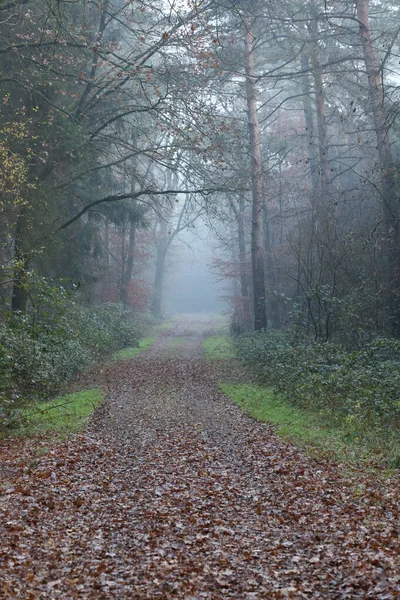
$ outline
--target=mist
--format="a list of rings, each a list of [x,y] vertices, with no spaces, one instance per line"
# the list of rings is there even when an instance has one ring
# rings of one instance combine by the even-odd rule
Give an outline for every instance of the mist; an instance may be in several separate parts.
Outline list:
[[[0,594],[2,599],[151,599],[204,600],[295,598],[376,599],[400,598],[399,556],[400,484],[400,0],[0,0]]]
[[[371,19],[367,0],[329,6],[314,0],[299,6],[288,1],[274,7],[266,0],[217,0],[205,2],[155,0],[154,5],[119,0],[59,2],[59,12],[52,12],[51,3],[12,2],[1,9],[3,79],[1,83],[0,154],[2,158],[0,248],[0,298],[5,311],[24,314],[36,305],[41,284],[61,285],[85,304],[119,303],[139,314],[149,313],[158,321],[171,312],[227,310],[237,331],[278,330],[295,321],[314,340],[350,343],[348,322],[355,323],[360,338],[400,335],[398,161],[398,36],[393,17],[399,13],[397,5],[374,5]]]
[[[196,228],[195,232],[191,231],[185,232],[178,242],[179,246],[175,251],[171,264],[167,270],[171,273],[167,276],[166,301],[166,314],[195,313],[217,314],[227,309],[223,298],[226,294],[221,283],[216,280],[216,276],[212,269],[212,262],[217,252],[215,240],[208,230],[206,224],[200,223]]]

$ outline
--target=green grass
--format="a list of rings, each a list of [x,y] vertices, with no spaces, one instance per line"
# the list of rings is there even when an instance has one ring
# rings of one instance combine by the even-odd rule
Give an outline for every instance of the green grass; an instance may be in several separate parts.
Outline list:
[[[282,398],[278,396],[270,389],[259,386],[247,384],[237,385],[221,384],[220,388],[222,392],[229,396],[235,403],[257,420],[277,425],[277,435],[291,442],[312,448],[316,448],[321,452],[341,461],[346,462],[368,458],[368,450],[362,446],[352,432],[341,428],[333,427],[319,419],[317,414],[301,409],[295,408]]]
[[[206,357],[209,360],[228,359],[235,358],[235,356],[230,338],[227,336],[211,336],[206,339],[203,343],[203,350]]]
[[[88,418],[103,401],[104,397],[103,391],[97,388],[92,388],[86,390],[75,392],[46,402],[36,403],[25,410],[24,417],[21,423],[21,433],[28,435],[33,435],[45,432],[61,432],[66,433],[80,430]]]
[[[154,337],[147,337],[149,338],[144,338],[140,340],[138,347],[125,348],[116,352],[112,355],[112,360],[126,360],[135,358],[138,354],[150,347],[157,339]]]

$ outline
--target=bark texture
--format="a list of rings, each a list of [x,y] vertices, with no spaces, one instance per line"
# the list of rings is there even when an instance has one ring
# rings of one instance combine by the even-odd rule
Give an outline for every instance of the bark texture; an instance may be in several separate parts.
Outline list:
[[[391,327],[392,333],[398,337],[400,336],[400,290],[399,273],[400,253],[399,220],[399,203],[396,196],[395,181],[395,172],[389,134],[389,126],[384,101],[384,92],[381,80],[380,68],[376,53],[369,20],[368,0],[356,0],[357,15],[361,41],[368,80],[368,87],[376,137],[381,176],[383,212],[385,225],[385,239],[384,250],[388,265],[388,282],[390,298]]]
[[[252,192],[252,260],[253,282],[254,320],[254,327],[255,331],[267,328],[264,257],[263,246],[263,181],[262,160],[260,130],[257,111],[255,70],[254,47],[254,37],[252,33],[252,19],[248,18],[246,25],[247,29],[245,37],[246,71],[246,89],[248,120],[250,144]]]
[[[301,57],[301,69],[305,72],[302,78],[303,108],[307,135],[307,151],[310,168],[310,174],[313,196],[315,196],[317,192],[318,180],[318,162],[315,141],[315,135],[314,118],[311,97],[312,89],[309,74],[306,72],[309,68],[309,60],[307,56],[303,55]]]
[[[122,303],[126,305],[128,304],[129,288],[131,282],[133,269],[134,259],[134,253],[136,233],[136,224],[134,219],[131,219],[130,223],[129,234],[128,250],[126,260],[123,271],[122,276],[122,281],[120,299]]]
[[[326,204],[329,193],[329,169],[328,146],[327,124],[324,91],[324,87],[318,45],[318,26],[316,21],[311,21],[310,28],[313,39],[311,57],[312,73],[314,81],[318,137],[319,157],[319,171],[320,193],[319,204]]]

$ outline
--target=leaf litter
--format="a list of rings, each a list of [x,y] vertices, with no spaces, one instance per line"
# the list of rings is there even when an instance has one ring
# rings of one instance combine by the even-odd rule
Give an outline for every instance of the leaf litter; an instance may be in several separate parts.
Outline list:
[[[199,319],[163,333],[155,345],[134,360],[108,364],[86,376],[107,388],[108,401],[95,415],[85,432],[55,444],[44,438],[1,441],[0,536],[0,598],[25,600],[63,598],[114,599],[182,599],[341,598],[384,599],[400,597],[399,540],[399,483],[358,471],[349,477],[340,466],[325,459],[318,459],[279,439],[270,426],[251,420],[218,391],[218,381],[243,377],[238,366],[228,361],[215,364],[202,360],[201,343],[208,330],[207,321]],[[168,356],[168,347],[174,334],[186,340]]]

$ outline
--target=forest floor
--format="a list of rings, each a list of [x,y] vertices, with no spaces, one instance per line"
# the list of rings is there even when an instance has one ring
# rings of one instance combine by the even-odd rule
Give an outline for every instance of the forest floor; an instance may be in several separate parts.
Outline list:
[[[317,458],[277,437],[272,426],[252,420],[219,391],[218,382],[240,382],[246,375],[236,360],[205,361],[201,343],[213,331],[208,319],[192,317],[162,332],[155,344],[134,359],[105,364],[85,376],[86,381],[105,387],[108,399],[91,420],[85,432],[60,442],[41,438],[0,441],[0,474],[4,484],[0,491],[0,598],[35,599],[177,599],[358,598],[384,599],[400,597],[399,481],[371,475],[361,469],[350,471],[324,458]]]

